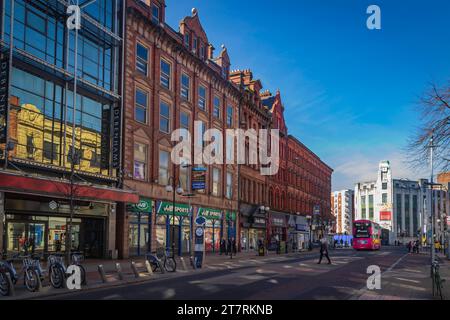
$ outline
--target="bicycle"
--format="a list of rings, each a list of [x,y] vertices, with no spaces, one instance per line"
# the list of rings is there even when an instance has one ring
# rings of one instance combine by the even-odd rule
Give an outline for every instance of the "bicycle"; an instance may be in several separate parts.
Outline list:
[[[158,269],[160,269],[162,273],[164,270],[168,272],[176,272],[176,263],[175,259],[167,254],[168,252],[163,248],[158,248],[156,254],[156,255],[151,254],[147,254],[146,258],[149,262],[151,266],[153,272],[154,272]]]
[[[4,263],[0,261],[0,294],[3,296],[10,296],[13,285],[12,280],[9,275],[8,270]]]
[[[443,286],[444,281],[445,283],[445,279],[441,279],[439,271],[440,266],[439,265],[438,261],[437,260],[433,262],[431,269],[432,281],[432,285],[433,297],[438,296],[439,296],[441,300],[445,300],[442,292]]]
[[[49,255],[48,259],[49,277],[51,285],[56,289],[64,288],[65,284],[65,280],[67,279],[67,269],[64,263],[62,254],[52,254],[54,255]],[[79,253],[73,253],[71,256],[71,263],[76,266],[80,268],[81,285],[86,285],[87,281],[86,280],[86,272],[84,268],[81,263],[83,260],[83,255]]]
[[[11,289],[11,285],[16,285],[21,277],[17,272],[14,266],[13,262],[16,260],[22,260],[22,270],[23,274],[24,284],[28,291],[33,292],[39,291],[42,285],[42,275],[40,267],[40,263],[30,256],[24,256],[16,255],[12,258],[1,262],[1,268],[3,272],[3,277],[7,277],[8,273],[11,283],[5,284],[4,280],[2,281],[3,291],[2,293],[6,293],[9,294]]]

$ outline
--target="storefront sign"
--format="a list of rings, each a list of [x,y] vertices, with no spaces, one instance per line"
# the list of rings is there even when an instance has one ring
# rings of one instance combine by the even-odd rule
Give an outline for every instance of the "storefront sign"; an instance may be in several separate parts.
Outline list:
[[[385,211],[384,212],[380,212],[380,221],[390,221],[392,220],[392,216],[391,212]]]
[[[120,105],[116,104],[113,109],[113,120],[112,143],[112,167],[117,170],[120,166],[121,150],[120,142],[121,132],[121,112]]]
[[[236,212],[227,212],[226,215],[226,220],[231,221],[229,220],[233,221],[236,221]]]
[[[173,204],[168,202],[166,202],[160,201],[157,206],[157,210],[156,210],[158,215],[172,215],[173,213]],[[175,215],[178,216],[182,216],[187,217],[185,216],[190,216],[190,209],[189,205],[183,204],[176,204],[175,207]]]
[[[0,143],[6,143],[7,131],[7,112],[9,100],[9,59],[7,54],[1,54],[0,59]]]
[[[192,190],[205,190],[206,188],[206,175],[207,169],[205,168],[196,167],[192,168]]]
[[[222,212],[221,210],[205,208],[199,208],[198,215],[199,216],[203,217],[208,220],[221,220],[222,218]]]
[[[273,218],[272,220],[272,224],[276,226],[278,226],[285,227],[285,223],[284,219],[280,218]]]
[[[320,215],[320,207],[321,206],[317,205],[315,206],[314,207],[314,213],[313,211],[314,215]]]
[[[111,115],[110,108],[108,107],[102,110],[102,119],[101,130],[102,134],[101,139],[101,148],[100,152],[101,152],[100,158],[101,162],[101,170],[109,169],[110,155],[110,140],[111,124],[110,126],[111,120]]]
[[[127,206],[127,211],[137,213],[141,212],[142,213],[146,213],[151,212],[152,206],[152,201],[150,200],[145,199],[141,199],[139,203],[137,204],[131,204]]]
[[[256,224],[265,225],[265,221],[266,223],[265,219],[259,218],[255,218],[254,220],[254,224]]]

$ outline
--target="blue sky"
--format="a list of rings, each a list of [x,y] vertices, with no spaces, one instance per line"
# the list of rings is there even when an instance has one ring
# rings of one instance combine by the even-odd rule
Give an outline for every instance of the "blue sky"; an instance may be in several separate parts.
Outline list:
[[[425,176],[424,172],[413,172],[407,168],[403,151],[407,139],[418,124],[417,99],[431,81],[443,84],[450,79],[450,28],[448,24],[450,11],[450,1],[444,0],[319,0],[167,0],[166,21],[176,29],[180,20],[191,12],[192,7],[198,8],[200,18],[211,43],[218,49],[222,43],[228,47],[233,69],[252,68],[255,77],[261,79],[265,88],[275,92],[278,88],[282,92],[285,108],[285,115],[290,133],[296,136],[335,170],[333,177],[333,189],[353,188],[356,181],[374,179],[379,160],[391,160],[395,177],[417,179]],[[366,27],[366,9],[371,3],[381,7],[382,30],[369,31]]]

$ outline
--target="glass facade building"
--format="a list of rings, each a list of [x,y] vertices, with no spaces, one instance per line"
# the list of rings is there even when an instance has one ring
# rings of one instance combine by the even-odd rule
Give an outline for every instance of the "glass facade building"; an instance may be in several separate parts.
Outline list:
[[[0,141],[1,157],[1,166],[13,170],[18,179],[30,176],[55,182],[55,189],[51,184],[47,187],[60,193],[47,192],[44,197],[39,191],[27,192],[4,190],[0,183],[0,192],[5,199],[4,212],[0,214],[3,224],[0,230],[2,250],[18,252],[25,250],[25,244],[32,242],[36,251],[65,251],[70,209],[67,201],[70,196],[75,196],[72,242],[73,250],[82,251],[91,257],[114,256],[115,246],[115,210],[121,198],[108,195],[109,190],[121,195],[119,176],[121,165],[122,84],[120,79],[122,71],[123,0],[97,0],[92,2],[80,1],[81,23],[79,30],[70,28],[67,6],[77,2],[71,0],[0,0],[1,15],[0,26],[0,45],[2,57],[11,63],[8,90],[10,101],[5,118],[7,137],[5,141]],[[77,185],[76,195],[69,195],[67,191],[59,192],[69,179]],[[91,188],[102,188],[103,194]]]

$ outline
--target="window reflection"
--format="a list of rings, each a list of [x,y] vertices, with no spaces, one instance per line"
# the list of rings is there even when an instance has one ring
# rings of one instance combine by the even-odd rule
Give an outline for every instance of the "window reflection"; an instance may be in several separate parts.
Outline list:
[[[12,140],[16,142],[16,147],[12,153],[12,157],[69,168],[72,161],[71,153],[72,143],[73,107],[73,93],[52,82],[43,79],[19,69],[13,69],[11,94],[15,103],[10,113],[12,128],[10,128]],[[75,169],[85,172],[106,175],[110,175],[110,151],[111,139],[109,125],[112,105],[103,104],[88,97],[78,94],[77,101],[77,107],[75,111],[75,142],[74,146],[75,162]],[[67,95],[67,114],[64,118],[64,96]]]

